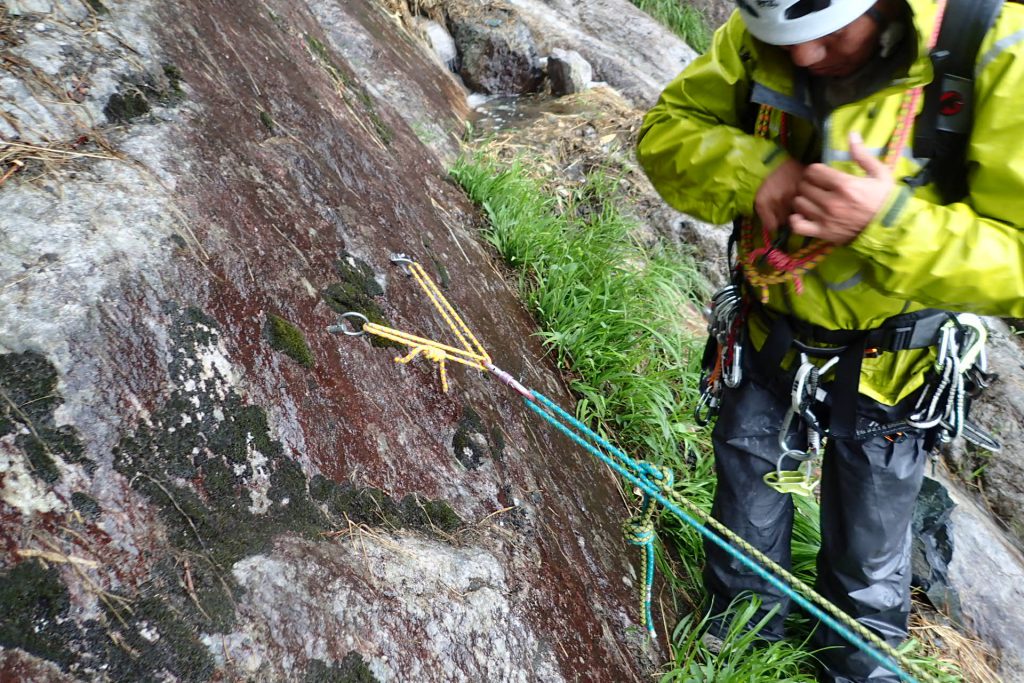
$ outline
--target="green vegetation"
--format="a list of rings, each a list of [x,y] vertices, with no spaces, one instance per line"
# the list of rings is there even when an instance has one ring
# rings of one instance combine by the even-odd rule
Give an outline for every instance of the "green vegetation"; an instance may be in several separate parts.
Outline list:
[[[703,53],[709,48],[712,31],[702,13],[692,6],[682,3],[677,0],[630,0],[633,4],[670,29],[698,52]]]
[[[64,618],[70,605],[67,589],[60,580],[58,572],[55,568],[37,560],[27,560],[0,574],[0,605],[5,606],[0,612],[0,646],[7,648],[17,648],[65,668],[73,658],[64,643],[51,637],[46,628]]]
[[[96,463],[86,457],[84,447],[76,431],[68,425],[56,426],[56,412],[63,402],[58,393],[58,377],[56,369],[43,355],[30,351],[0,355],[0,437],[14,434],[14,444],[26,454],[33,476],[48,484],[56,482],[62,476],[56,459],[71,464],[81,464],[90,474],[96,470]]]
[[[314,366],[314,359],[302,331],[290,322],[274,314],[267,314],[266,333],[271,347],[287,355],[304,367],[308,368]]]
[[[328,665],[320,660],[312,660],[302,683],[377,683],[378,679],[374,677],[366,662],[358,652],[352,650],[338,664]]]
[[[490,219],[485,235],[516,273],[523,300],[538,318],[544,343],[555,354],[577,399],[577,416],[636,457],[674,468],[677,492],[708,512],[713,493],[713,461],[707,432],[693,422],[703,339],[695,339],[680,322],[686,306],[704,301],[707,295],[689,256],[669,249],[645,250],[630,237],[636,225],[618,210],[617,181],[603,172],[593,173],[563,200],[526,170],[542,166],[523,159],[506,164],[480,154],[459,160],[451,172]],[[722,656],[712,658],[699,642],[704,623],[692,615],[683,619],[675,630],[673,659],[662,681],[813,681],[813,656],[798,643],[755,644],[754,606],[736,607],[737,618]],[[675,608],[682,613],[701,601],[700,570],[704,561],[701,536],[672,515],[661,515],[659,533],[664,544],[657,561],[663,575],[683,599]],[[799,498],[793,536],[793,572],[811,584],[819,540],[817,503]],[[807,636],[809,621],[796,613],[790,620],[793,632]],[[923,659],[938,673],[947,665]]]
[[[707,295],[689,257],[676,251],[646,251],[630,237],[636,224],[618,211],[614,179],[595,172],[559,206],[542,181],[528,177],[526,161],[504,167],[489,158],[460,159],[451,172],[489,217],[487,238],[518,273],[518,284],[527,306],[536,314],[542,329],[539,334],[567,372],[570,387],[578,397],[577,416],[620,445],[627,452],[673,468],[677,473],[677,490],[705,510],[711,509],[713,461],[706,433],[695,425],[691,414],[697,398],[702,339],[694,339],[680,321],[683,310]],[[673,540],[683,567],[670,572],[678,588],[697,597],[703,552],[697,532],[665,516],[661,536]]]
[[[673,641],[675,645],[673,669],[660,678],[660,683],[684,683],[710,681],[777,681],[781,683],[814,683],[815,677],[809,673],[813,666],[813,655],[798,645],[785,641],[769,643],[758,640],[756,633],[768,621],[770,614],[755,622],[758,605],[755,599],[734,605],[731,610],[732,618],[730,630],[722,640],[721,650],[716,654],[708,650],[700,638],[707,624],[707,618],[697,621],[690,615],[681,620],[675,630]]]
[[[261,123],[266,129],[272,133],[276,132],[275,131],[275,123],[272,117],[269,113],[264,110],[259,110],[259,119]]]

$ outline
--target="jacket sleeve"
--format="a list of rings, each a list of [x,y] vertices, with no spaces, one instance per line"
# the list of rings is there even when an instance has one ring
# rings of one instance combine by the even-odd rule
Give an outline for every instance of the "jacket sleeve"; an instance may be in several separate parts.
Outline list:
[[[663,92],[658,102],[646,116],[639,135],[638,160],[659,193],[674,208],[713,223],[725,223],[740,215],[752,215],[755,194],[765,178],[788,157],[774,141],[756,138],[741,130],[743,116],[749,106],[750,82],[747,68],[750,52],[742,19],[734,12],[732,18],[717,31],[710,50],[693,61]]]
[[[961,202],[942,206],[913,195],[908,187],[899,186],[885,206],[850,247],[865,257],[869,265],[867,275],[879,289],[933,306],[990,315],[1024,317],[1024,147],[1024,43],[997,40],[1001,35],[1019,39],[1024,33],[1024,7],[1008,6],[979,52],[979,73],[975,83],[975,116],[968,152],[969,195]]]

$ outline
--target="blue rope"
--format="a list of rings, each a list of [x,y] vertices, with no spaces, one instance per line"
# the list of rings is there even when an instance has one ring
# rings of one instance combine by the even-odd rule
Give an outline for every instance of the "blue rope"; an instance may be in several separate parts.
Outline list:
[[[540,393],[532,391],[536,402],[523,398],[529,407],[567,436],[639,488],[648,497],[658,502],[701,534],[738,560],[763,579],[782,592],[853,645],[908,683],[920,683],[917,679],[902,670],[898,663],[879,651],[811,602],[780,579],[769,572],[691,516],[663,494],[646,476],[652,475],[658,479],[662,478],[661,472],[648,463],[638,463],[594,432]],[[556,418],[556,415],[614,456],[613,458],[587,441]],[[648,563],[648,575],[653,577],[653,560]],[[653,556],[653,544],[647,557]]]
[[[636,516],[631,518],[623,525],[627,542],[633,545],[642,547],[644,551],[643,562],[643,583],[641,587],[642,609],[641,619],[651,638],[656,638],[652,613],[652,600],[654,573],[654,542],[656,537],[653,520],[655,510],[652,500],[648,495],[644,494],[640,513]]]

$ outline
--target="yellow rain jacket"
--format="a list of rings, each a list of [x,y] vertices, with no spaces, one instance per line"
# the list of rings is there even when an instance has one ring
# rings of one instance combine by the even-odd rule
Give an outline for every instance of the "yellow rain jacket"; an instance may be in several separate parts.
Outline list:
[[[974,87],[974,122],[968,149],[968,197],[944,207],[932,185],[913,189],[901,181],[867,228],[849,245],[837,248],[803,279],[803,293],[795,293],[792,283],[770,287],[768,309],[829,329],[867,329],[879,327],[888,317],[929,307],[991,315],[1024,317],[1024,5],[1007,4],[979,49]],[[819,161],[851,174],[864,175],[849,155],[849,132],[860,131],[867,148],[880,157],[893,135],[904,96],[911,88],[929,83],[933,73],[926,46],[936,20],[935,0],[908,0],[913,16],[917,55],[908,70],[897,73],[875,93],[833,110],[822,123],[818,144],[809,105],[799,96],[798,73],[784,50],[760,42],[749,35],[737,11],[716,33],[710,51],[696,59],[665,91],[643,121],[638,148],[638,159],[664,200],[677,209],[713,223],[725,223],[738,216],[752,216],[755,195],[763,180],[790,155],[805,162],[817,152]],[[891,405],[920,387],[935,355],[930,349],[885,353],[863,361],[859,392]],[[760,104],[775,106],[769,138],[756,138],[747,130]],[[913,176],[920,168],[909,146],[893,169],[896,179]],[[782,149],[778,134],[780,110],[789,113],[789,149]],[[756,317],[751,320],[751,338],[760,346],[766,333]]]

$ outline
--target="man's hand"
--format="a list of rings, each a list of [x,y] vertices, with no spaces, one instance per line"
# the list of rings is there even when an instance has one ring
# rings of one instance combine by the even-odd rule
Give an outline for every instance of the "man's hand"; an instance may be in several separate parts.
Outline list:
[[[771,231],[775,231],[788,220],[794,209],[793,200],[805,171],[805,166],[794,159],[788,159],[784,163],[774,170],[763,182],[755,195],[754,206],[755,211],[763,226]]]
[[[821,164],[810,165],[804,174],[792,203],[794,213],[787,218],[794,233],[838,244],[847,244],[857,237],[879,211],[889,196],[895,183],[891,170],[867,151],[859,134],[851,132],[850,139],[851,158],[865,171],[866,177],[853,176]]]

